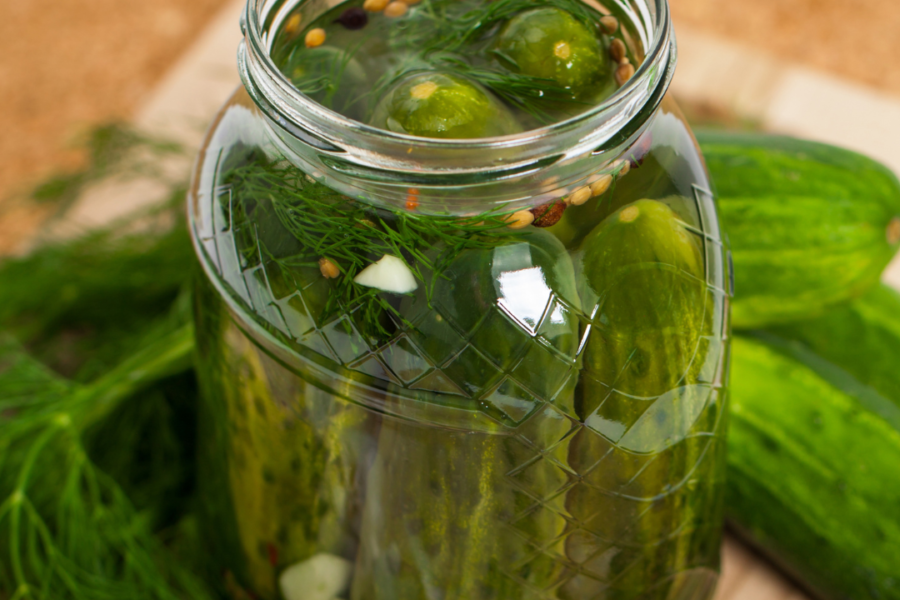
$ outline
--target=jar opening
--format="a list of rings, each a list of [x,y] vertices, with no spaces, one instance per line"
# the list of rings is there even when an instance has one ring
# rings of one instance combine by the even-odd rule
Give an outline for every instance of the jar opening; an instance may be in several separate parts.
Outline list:
[[[509,135],[470,139],[442,139],[414,136],[381,129],[349,118],[323,106],[297,90],[270,56],[275,35],[286,19],[300,8],[315,17],[337,4],[326,0],[249,0],[241,23],[245,36],[239,51],[240,74],[247,90],[270,124],[275,144],[291,160],[309,172],[321,172],[330,184],[357,198],[358,186],[342,184],[368,182],[367,197],[375,202],[397,200],[402,197],[384,190],[392,188],[458,186],[480,187],[487,182],[513,181],[538,173],[542,176],[575,181],[577,174],[567,167],[564,175],[557,168],[588,157],[595,173],[599,163],[611,163],[641,135],[667,90],[677,59],[667,0],[614,0],[616,14],[642,60],[634,75],[602,102],[575,116],[551,124]],[[528,197],[513,190],[502,199],[490,203],[525,201]],[[608,12],[599,2],[584,0],[591,8]]]

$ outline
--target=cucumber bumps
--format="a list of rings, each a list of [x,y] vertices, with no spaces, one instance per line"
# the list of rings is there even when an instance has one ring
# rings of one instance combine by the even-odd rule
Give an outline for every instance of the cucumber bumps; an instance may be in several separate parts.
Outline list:
[[[764,550],[802,580],[820,597],[833,600],[900,599],[900,552],[900,486],[896,485],[900,451],[900,431],[854,397],[861,386],[846,378],[838,384],[819,376],[819,365],[793,354],[791,346],[770,336],[765,344],[761,339],[735,337],[733,347],[732,413],[729,426],[727,504],[727,515]],[[876,348],[863,345],[857,349],[863,355]]]
[[[735,295],[732,312],[734,328],[752,328],[804,319],[824,313],[829,308],[861,294],[874,285],[900,243],[900,182],[886,167],[857,153],[823,144],[777,136],[722,134],[705,134],[698,137],[719,197],[719,215],[730,240],[734,263]]]

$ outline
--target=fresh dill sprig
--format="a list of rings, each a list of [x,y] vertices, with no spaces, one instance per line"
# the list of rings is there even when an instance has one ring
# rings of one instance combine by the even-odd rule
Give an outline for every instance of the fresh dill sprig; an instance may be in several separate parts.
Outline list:
[[[248,226],[252,220],[256,227],[241,228],[254,233],[239,243],[247,261],[273,263],[287,275],[300,269],[318,268],[319,259],[326,258],[338,266],[341,275],[332,280],[321,318],[326,320],[341,314],[353,314],[361,333],[372,340],[391,336],[389,315],[400,318],[397,309],[383,292],[355,283],[355,276],[385,254],[400,257],[423,287],[429,303],[437,280],[461,252],[470,249],[495,247],[507,243],[513,234],[499,209],[470,218],[423,216],[410,212],[390,212],[341,195],[320,183],[309,180],[298,168],[258,158],[248,164],[233,168],[224,179],[233,186],[232,206]],[[273,227],[273,214],[280,227]]]
[[[343,51],[336,51],[330,48],[303,48],[297,47],[287,56],[285,65],[290,70],[289,75],[295,87],[301,92],[315,98],[323,106],[337,110],[346,111],[356,100],[351,98],[345,98],[343,107],[334,107],[334,102],[348,69],[356,54],[370,39],[371,35],[363,37],[357,42]],[[310,71],[312,75],[307,75],[306,71]]]
[[[166,313],[191,273],[184,265],[194,264],[194,256],[184,214],[184,188],[177,188],[168,203],[105,229],[93,231],[75,239],[48,244],[23,257],[9,258],[0,263],[0,328],[16,337],[35,357],[67,377],[85,381],[106,370],[128,352],[148,322]]]
[[[171,559],[153,533],[154,515],[137,511],[118,483],[96,465],[86,447],[83,434],[155,382],[191,369],[194,331],[191,325],[167,320],[161,323],[140,350],[94,381],[84,386],[61,378],[26,354],[19,344],[7,336],[0,339],[0,519],[0,588],[18,600],[95,598],[109,600],[127,598],[146,600],[206,599],[212,597],[205,585],[184,566]]]

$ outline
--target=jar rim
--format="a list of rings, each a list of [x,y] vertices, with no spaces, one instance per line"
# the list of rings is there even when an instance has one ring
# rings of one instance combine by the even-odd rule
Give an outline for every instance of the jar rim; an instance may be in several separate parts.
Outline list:
[[[323,106],[296,89],[276,66],[269,49],[270,36],[264,24],[274,25],[273,11],[284,13],[285,3],[268,0],[248,0],[241,21],[244,37],[238,53],[239,68],[243,82],[254,101],[273,124],[321,152],[341,154],[353,149],[363,150],[377,148],[382,165],[400,169],[411,160],[412,149],[417,150],[415,160],[418,170],[432,166],[423,160],[423,153],[441,152],[441,159],[433,166],[447,165],[447,151],[456,159],[467,155],[474,160],[462,160],[471,168],[486,164],[483,160],[492,151],[530,148],[547,150],[557,148],[582,152],[585,141],[595,151],[615,137],[618,130],[640,113],[655,98],[660,100],[671,81],[677,56],[667,0],[615,0],[616,5],[633,19],[634,28],[646,52],[644,59],[628,81],[601,103],[575,116],[541,127],[510,135],[470,139],[444,139],[421,137],[385,130],[351,119]],[[509,158],[502,163],[509,168]],[[291,9],[301,2],[290,3]]]

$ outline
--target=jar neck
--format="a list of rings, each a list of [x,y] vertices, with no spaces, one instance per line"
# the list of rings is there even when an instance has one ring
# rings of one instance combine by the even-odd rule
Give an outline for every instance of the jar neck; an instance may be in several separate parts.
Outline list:
[[[299,0],[281,3],[270,0],[249,0],[241,21],[244,37],[238,51],[239,70],[245,88],[266,119],[273,144],[283,156],[310,175],[348,195],[380,205],[402,207],[412,186],[419,192],[420,212],[470,214],[501,206],[537,205],[605,168],[612,168],[615,162],[644,132],[667,90],[673,76],[677,55],[667,0],[631,0],[627,3],[617,2],[619,23],[630,35],[642,60],[634,76],[601,104],[567,120],[514,135],[470,140],[448,140],[416,137],[375,128],[329,110],[298,91],[279,70],[270,56],[270,43],[285,16],[302,3],[321,13],[330,6],[320,0]],[[535,195],[535,183],[555,183],[558,188]]]

